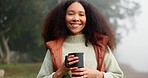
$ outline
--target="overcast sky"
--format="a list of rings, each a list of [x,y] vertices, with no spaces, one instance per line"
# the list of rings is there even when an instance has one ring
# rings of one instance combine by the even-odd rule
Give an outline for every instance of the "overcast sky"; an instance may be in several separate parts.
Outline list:
[[[141,11],[142,13],[138,16],[136,16],[136,31],[133,30],[129,32],[128,36],[125,36],[122,40],[122,44],[118,46],[117,50],[117,54],[116,55],[118,59],[120,62],[128,64],[137,70],[140,71],[148,72],[148,8],[147,10],[148,4],[148,0],[133,0],[139,2],[141,5]]]

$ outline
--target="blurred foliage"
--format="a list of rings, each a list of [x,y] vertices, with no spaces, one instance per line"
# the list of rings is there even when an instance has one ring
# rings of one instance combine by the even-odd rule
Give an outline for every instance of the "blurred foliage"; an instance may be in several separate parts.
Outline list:
[[[11,65],[4,64],[0,64],[0,68],[4,69],[5,70],[5,74],[4,78],[36,78],[36,77],[41,65],[40,63],[35,63],[25,64],[27,63],[23,64],[24,63],[20,64],[9,64]]]
[[[42,37],[41,39],[40,28],[43,20],[50,8],[52,8],[53,4],[55,4],[57,3],[53,0],[54,1],[44,0],[25,0],[24,1],[18,0],[0,0],[0,31],[2,31],[10,27],[10,31],[4,34],[6,36],[10,38],[9,41],[9,46],[11,50],[19,52],[34,52],[34,56],[36,55],[38,56],[43,55],[42,51],[44,51]],[[1,38],[1,34],[0,36]],[[1,45],[3,44],[0,44]]]
[[[106,18],[111,25],[113,30],[116,34],[117,39],[117,43],[119,43],[121,38],[122,38],[121,33],[124,33],[122,32],[118,32],[118,29],[122,29],[125,31],[123,32],[129,33],[127,32],[135,27],[134,24],[134,17],[140,13],[140,4],[136,2],[129,0],[88,0],[93,3],[98,9]],[[120,23],[126,20],[131,21],[131,20],[132,18],[132,22],[130,22],[130,24],[128,24],[129,22],[124,22],[124,24],[123,24]],[[126,23],[127,23],[126,26],[125,23]]]
[[[64,0],[22,0],[0,0],[0,32],[8,28],[10,28],[9,32],[8,32],[4,34],[5,36],[10,38],[9,43],[8,42],[10,49],[11,50],[19,52],[30,52],[33,56],[37,56],[38,58],[42,56],[44,51],[45,51],[45,47],[43,43],[43,40],[41,36],[41,31],[40,33],[41,28],[40,28],[44,19],[52,7],[54,7],[57,3],[61,1],[66,1]],[[118,40],[119,41],[121,37],[120,33],[117,32],[117,29],[121,28],[118,20],[122,20],[131,17],[131,18],[138,14],[139,10],[140,7],[138,3],[127,0],[88,0],[91,2],[105,15],[108,20],[112,25],[113,30],[116,32]],[[1,38],[1,34],[0,37],[0,46],[2,45]],[[123,29],[126,30],[128,29]]]

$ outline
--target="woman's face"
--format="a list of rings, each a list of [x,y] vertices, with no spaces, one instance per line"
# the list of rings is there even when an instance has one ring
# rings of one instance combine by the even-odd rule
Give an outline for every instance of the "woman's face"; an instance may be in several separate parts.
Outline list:
[[[76,2],[72,3],[67,9],[66,14],[66,23],[67,27],[71,32],[72,35],[77,35],[82,34],[82,31],[86,24],[86,17],[85,10],[82,5],[78,2]]]

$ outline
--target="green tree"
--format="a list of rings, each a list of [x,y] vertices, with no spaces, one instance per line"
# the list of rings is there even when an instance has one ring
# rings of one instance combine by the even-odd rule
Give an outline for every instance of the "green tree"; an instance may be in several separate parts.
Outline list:
[[[9,13],[13,11],[12,9],[11,11],[11,6],[8,6],[10,5],[8,1],[6,0],[4,1],[0,0],[0,14],[1,12],[0,17],[0,41],[1,39],[0,44],[0,55],[1,53],[0,57],[1,55],[0,59],[2,59],[1,62],[3,59],[4,54],[3,56],[3,54],[5,49],[6,53],[6,59],[5,60],[8,65],[10,62],[10,50],[8,45],[9,39],[9,37],[5,35],[6,33],[10,31],[11,27],[11,24],[7,24],[7,22],[9,22],[8,18],[10,18],[10,20],[13,14],[11,14]],[[2,49],[4,46],[4,50]],[[7,4],[8,4],[8,5],[4,5]]]
[[[54,5],[55,4],[54,2],[56,1],[42,0],[31,0],[27,1],[13,0],[0,0],[0,20],[0,36],[1,40],[0,45],[0,53],[1,57],[5,56],[2,54],[5,54],[7,59],[6,58],[6,63],[10,64],[10,50],[12,50],[20,52],[32,52],[37,51],[42,48],[42,44],[43,44],[41,40],[40,27],[44,16],[46,15],[50,8],[52,8],[50,4]],[[6,43],[6,47],[4,43],[4,41]],[[40,50],[41,51],[44,49]],[[35,54],[37,54],[36,52]]]

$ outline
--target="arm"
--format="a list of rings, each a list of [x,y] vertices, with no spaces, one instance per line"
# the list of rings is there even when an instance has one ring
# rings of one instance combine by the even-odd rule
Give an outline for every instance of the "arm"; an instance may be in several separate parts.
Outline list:
[[[51,57],[49,50],[48,50],[45,56],[44,60],[42,64],[39,72],[37,76],[37,78],[52,78],[52,77],[54,73],[53,71],[53,67]]]
[[[64,75],[68,73],[69,69],[70,68],[65,67],[65,66],[64,62],[61,67],[55,72],[53,72],[53,66],[50,52],[48,51],[50,50],[48,50],[45,57],[40,69],[39,74],[38,72],[37,78],[62,78],[63,76]]]
[[[81,77],[82,76],[89,78],[123,78],[123,73],[119,66],[117,61],[109,48],[106,49],[108,49],[106,53],[105,54],[104,60],[105,64],[106,72],[101,72],[95,69],[87,68],[79,68],[73,69],[71,70],[73,75],[77,75]]]
[[[113,54],[112,53],[109,47],[108,46],[108,50],[107,51],[109,52],[106,52],[104,60],[105,64],[105,67],[107,71],[102,74],[104,74],[104,78],[123,78],[123,73],[119,66],[117,61]]]
[[[109,48],[108,49],[107,51],[109,51],[105,53],[105,57],[104,60],[105,64],[106,72],[101,72],[97,70],[88,68],[84,68],[72,69],[72,74],[75,75],[79,75],[80,77],[83,76],[89,78],[123,78],[123,73],[119,66],[117,61]]]

